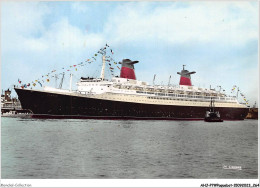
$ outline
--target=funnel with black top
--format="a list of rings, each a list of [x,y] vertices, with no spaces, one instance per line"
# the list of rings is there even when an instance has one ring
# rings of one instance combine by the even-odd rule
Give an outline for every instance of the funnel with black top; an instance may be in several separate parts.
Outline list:
[[[189,75],[196,73],[195,71],[191,72],[188,72],[190,71],[184,69],[185,64],[184,66],[183,64],[183,70],[181,72],[177,72],[177,74],[181,75],[180,80],[180,81],[179,85],[183,85],[192,86],[191,81],[191,76]]]
[[[129,59],[123,59],[121,63],[120,61],[119,64],[123,65],[121,67],[120,78],[126,78],[136,80],[136,78],[134,68],[134,64],[138,63],[140,61],[132,61]]]

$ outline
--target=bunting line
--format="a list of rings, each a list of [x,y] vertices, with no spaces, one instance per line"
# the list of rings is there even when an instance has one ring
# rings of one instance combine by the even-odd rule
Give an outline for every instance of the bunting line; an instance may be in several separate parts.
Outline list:
[[[92,56],[92,57],[85,60],[86,61],[81,61],[81,62],[77,64],[71,65],[67,68],[66,67],[62,67],[61,70],[68,70],[65,72],[78,71],[78,68],[81,67],[85,66],[94,62],[98,59],[95,58],[100,54],[103,56],[105,56],[105,61],[108,62],[109,68],[110,71],[112,75],[114,75],[113,72],[114,68],[113,68],[111,63],[113,62],[115,66],[116,65],[119,64],[113,59],[111,55],[113,55],[114,53],[113,51],[108,44],[106,43],[104,47],[99,49],[99,51]],[[54,76],[52,74],[56,73],[58,71],[55,69],[50,72],[41,76],[42,79],[37,79],[28,83],[26,84],[22,84],[22,82],[19,78],[18,80],[18,84],[19,82],[21,88],[26,88],[32,86],[34,87],[38,85],[37,84],[41,86],[42,88],[42,83],[44,83],[44,81],[49,82],[50,82],[50,78],[54,78]],[[107,48],[110,48],[110,50],[111,54],[107,54]],[[62,73],[57,74],[55,75],[60,75],[64,74],[64,72]],[[119,70],[121,69],[117,66],[117,67]]]

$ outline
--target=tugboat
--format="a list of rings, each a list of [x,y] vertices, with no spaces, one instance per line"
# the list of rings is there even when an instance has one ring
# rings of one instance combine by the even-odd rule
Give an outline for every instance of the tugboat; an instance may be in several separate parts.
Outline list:
[[[209,111],[206,111],[206,112],[205,116],[204,121],[209,122],[223,122],[223,119],[221,119],[219,111],[215,111],[214,104],[214,100],[211,98]]]

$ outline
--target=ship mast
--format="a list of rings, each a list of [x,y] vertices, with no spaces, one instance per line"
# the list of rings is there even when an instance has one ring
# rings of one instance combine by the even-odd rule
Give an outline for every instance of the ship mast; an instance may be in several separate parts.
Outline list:
[[[155,82],[156,74],[154,74],[153,83],[154,86],[155,84]]]
[[[61,81],[59,86],[59,90],[60,88],[61,90],[63,83],[65,73],[63,72]]]
[[[170,86],[171,75],[170,75],[168,83],[168,86]]]
[[[102,59],[102,64],[101,75],[100,76],[101,80],[104,80],[105,74],[105,57],[103,54]]]
[[[70,74],[70,93],[72,90],[72,76],[74,75]]]
[[[236,98],[238,99],[238,94],[240,90],[239,91],[239,86],[237,90],[237,94]]]
[[[55,74],[55,88],[57,88],[57,82],[58,76],[59,75]]]

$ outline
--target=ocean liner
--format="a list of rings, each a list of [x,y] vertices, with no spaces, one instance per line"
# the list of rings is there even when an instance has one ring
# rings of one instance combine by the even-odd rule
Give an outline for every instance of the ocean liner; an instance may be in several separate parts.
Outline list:
[[[247,105],[238,103],[237,97],[232,96],[228,96],[224,93],[213,89],[209,89],[193,86],[191,82],[191,75],[196,72],[190,72],[184,68],[180,72],[176,73],[180,75],[180,81],[178,86],[166,85],[150,85],[146,82],[137,80],[136,78],[134,66],[139,61],[132,61],[129,59],[123,59],[121,63],[120,77],[114,77],[110,80],[105,80],[105,69],[106,65],[105,56],[103,56],[101,73],[99,78],[82,77],[77,84],[77,91],[54,88],[45,86],[43,90],[22,88],[14,87],[17,93],[23,109],[28,109],[33,113],[31,117],[38,118],[64,118],[109,119],[137,119],[144,120],[148,119],[161,120],[204,120],[205,112],[209,107],[212,98],[215,102],[215,107],[219,112],[224,120],[243,120],[248,113]]]

